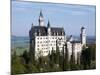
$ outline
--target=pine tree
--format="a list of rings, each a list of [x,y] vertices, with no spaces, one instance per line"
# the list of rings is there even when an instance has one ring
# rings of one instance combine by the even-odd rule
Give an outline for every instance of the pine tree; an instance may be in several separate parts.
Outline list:
[[[70,69],[72,70],[76,70],[75,57],[74,46],[74,42],[72,45],[72,53],[70,61]]]
[[[83,65],[83,69],[89,69],[90,68],[91,60],[91,49],[89,48],[85,48],[87,49],[82,50],[81,59],[81,64]]]
[[[68,58],[69,54],[68,53],[67,44],[65,44],[65,57],[64,62],[65,60],[65,64],[64,67],[65,65],[65,70],[69,70],[69,63]]]
[[[49,62],[48,60],[49,66],[49,71],[53,71],[53,66],[54,68],[55,60],[54,58],[55,56],[54,57],[55,53],[53,49],[53,47],[51,52],[49,52],[48,57]]]
[[[30,56],[28,52],[25,50],[23,53],[22,57],[23,57],[26,63],[27,64],[28,64],[30,60]]]
[[[60,53],[58,45],[56,48],[56,57],[55,55],[56,59],[56,63],[59,67],[59,59]]]

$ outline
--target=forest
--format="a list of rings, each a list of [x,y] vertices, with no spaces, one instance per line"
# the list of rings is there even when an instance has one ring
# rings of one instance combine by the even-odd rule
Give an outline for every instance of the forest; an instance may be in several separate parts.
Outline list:
[[[65,71],[72,71],[81,70],[85,70],[96,69],[96,44],[88,44],[88,46],[87,44],[88,48],[83,48],[82,52],[81,52],[80,63],[77,63],[76,65],[74,58],[75,57],[73,53],[71,56],[71,58],[69,62],[68,59],[68,53],[67,46],[65,51],[65,53],[63,49],[61,53],[59,50],[59,48],[56,48],[56,51],[54,50],[51,51],[51,53],[49,52],[48,56],[40,56],[36,61],[34,58],[34,54],[33,56],[32,52],[26,50],[22,53],[24,54],[18,55],[16,53],[16,49],[14,52],[11,56],[11,73],[12,75],[21,74],[36,73],[52,72]]]

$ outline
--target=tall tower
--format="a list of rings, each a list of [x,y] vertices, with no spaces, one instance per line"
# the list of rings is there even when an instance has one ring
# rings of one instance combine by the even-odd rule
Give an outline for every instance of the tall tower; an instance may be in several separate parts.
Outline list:
[[[47,32],[49,33],[46,33],[50,36],[51,35],[51,31],[50,22],[48,20],[47,28]]]
[[[44,26],[44,20],[43,16],[42,11],[40,11],[39,20],[38,20],[39,22],[39,26]]]
[[[31,25],[31,29],[34,28],[33,22]]]
[[[86,45],[86,29],[83,27],[81,27],[81,32],[80,36],[81,40],[81,45],[82,43],[85,47]]]

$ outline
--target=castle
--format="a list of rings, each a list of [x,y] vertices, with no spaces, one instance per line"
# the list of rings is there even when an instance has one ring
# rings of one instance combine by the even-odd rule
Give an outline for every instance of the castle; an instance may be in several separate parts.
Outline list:
[[[39,58],[37,57],[43,56],[47,56],[49,52],[53,51],[51,50],[56,50],[57,46],[59,47],[60,53],[63,49],[63,47],[67,45],[68,52],[69,56],[68,54],[68,60],[72,59],[71,58],[71,56],[73,53],[75,57],[75,61],[76,63],[80,62],[76,60],[80,59],[80,56],[83,46],[86,46],[86,30],[83,26],[81,29],[80,40],[75,40],[72,36],[72,35],[68,38],[67,36],[66,38],[65,32],[63,27],[51,27],[49,20],[47,26],[45,26],[44,22],[44,18],[41,10],[40,13],[39,18],[38,20],[39,24],[38,26],[34,26],[32,23],[32,26],[29,32],[30,42],[30,50],[33,54],[36,60],[37,59]]]

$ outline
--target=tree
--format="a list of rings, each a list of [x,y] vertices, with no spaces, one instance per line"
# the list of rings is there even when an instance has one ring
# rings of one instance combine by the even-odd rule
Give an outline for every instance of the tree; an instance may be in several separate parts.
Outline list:
[[[89,45],[90,50],[91,48],[91,57],[92,61],[95,61],[96,59],[96,45],[95,44],[90,44],[92,45]]]
[[[52,69],[54,67],[55,61],[55,53],[52,47],[52,50],[49,56],[49,60],[50,62],[49,63]]]
[[[33,63],[29,62],[29,63],[25,65],[26,71],[26,73],[31,73],[38,72],[38,69],[37,68]]]
[[[59,59],[60,53],[58,45],[56,48],[55,58],[55,62],[59,67],[59,62],[60,60]]]
[[[68,53],[67,44],[65,44],[65,53],[64,64],[64,68],[65,72],[67,70],[69,70],[69,65],[70,67],[68,59],[69,54]]]
[[[64,64],[63,56],[63,52],[62,50],[59,58],[60,59],[59,63],[59,66],[63,72],[63,66],[64,68],[63,62]]]
[[[35,59],[35,55],[31,52],[29,50],[28,55],[29,53],[29,58],[30,60],[29,61],[35,65],[36,63]]]
[[[11,60],[12,62],[15,58],[16,60],[17,55],[15,49],[11,56],[12,60]]]
[[[30,56],[28,52],[25,50],[23,53],[22,57],[23,57],[26,63],[27,64],[28,64],[30,60]]]
[[[73,47],[74,49],[74,42],[72,45],[72,52],[70,62],[70,69],[72,70],[76,70],[75,57],[75,53]]]
[[[81,65],[83,65],[83,69],[89,69],[90,68],[91,60],[91,49],[89,48],[85,48],[87,49],[82,50],[81,57]]]
[[[12,69],[11,67],[12,73],[12,75],[18,74],[22,74],[25,73],[26,70],[22,61],[21,60],[23,59],[18,56],[17,55],[15,59],[11,59],[13,60],[12,63],[12,67],[11,65]]]

